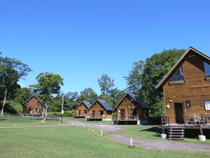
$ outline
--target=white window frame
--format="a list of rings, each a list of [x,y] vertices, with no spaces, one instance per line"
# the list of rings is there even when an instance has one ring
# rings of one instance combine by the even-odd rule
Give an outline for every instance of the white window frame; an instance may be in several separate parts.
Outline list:
[[[206,111],[210,111],[210,100],[206,100],[205,103],[205,109]]]

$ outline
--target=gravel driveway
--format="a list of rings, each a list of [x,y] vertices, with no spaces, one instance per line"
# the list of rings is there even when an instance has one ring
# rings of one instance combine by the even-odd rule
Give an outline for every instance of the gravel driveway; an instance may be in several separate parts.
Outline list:
[[[143,148],[156,150],[159,149],[178,150],[182,150],[187,151],[185,150],[192,151],[206,151],[210,152],[210,144],[196,144],[190,143],[180,142],[165,140],[139,140],[133,139],[133,145]],[[105,137],[111,140],[129,145],[130,145],[130,137],[128,134],[124,134],[121,132],[120,131],[121,129],[130,127],[132,126],[126,126],[108,125],[102,125],[94,123],[85,123],[74,121],[70,121],[67,123],[72,126],[72,122],[74,126],[84,126],[92,128],[98,128],[103,130],[112,131],[107,135]]]

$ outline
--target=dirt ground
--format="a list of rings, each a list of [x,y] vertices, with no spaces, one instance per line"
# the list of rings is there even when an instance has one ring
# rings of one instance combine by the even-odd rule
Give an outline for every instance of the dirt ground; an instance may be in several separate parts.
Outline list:
[[[190,143],[180,142],[165,140],[141,140],[133,139],[133,145],[139,147],[143,148],[156,150],[161,149],[175,150],[202,151],[210,151],[210,145],[208,144],[196,144]],[[74,121],[70,121],[67,123],[72,126],[72,122],[74,126],[83,126],[92,128],[96,128],[104,130],[111,131],[108,135],[104,136],[107,138],[111,140],[129,145],[130,145],[130,138],[133,136],[119,132],[124,128],[128,128],[132,126],[126,126],[108,125],[102,125],[94,123],[85,123]]]

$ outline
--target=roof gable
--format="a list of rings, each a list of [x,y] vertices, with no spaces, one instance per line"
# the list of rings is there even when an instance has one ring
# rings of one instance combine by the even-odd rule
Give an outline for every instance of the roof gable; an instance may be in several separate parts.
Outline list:
[[[22,104],[26,104],[26,102],[32,100],[30,99],[34,98],[40,102],[42,106],[44,104],[34,95],[33,95]]]
[[[99,99],[98,99],[88,108],[90,109],[96,102],[100,102],[98,103],[103,106],[106,110],[111,111],[112,111],[114,110],[110,107],[111,106],[107,104],[106,101]]]
[[[82,101],[75,109],[75,110],[83,103],[86,107],[88,110],[89,108],[91,105],[92,104],[86,101]]]
[[[150,109],[152,108],[148,105],[136,95],[135,95],[132,93],[127,92],[123,97],[114,108],[114,110],[118,107],[125,97],[128,95],[134,100],[138,103],[138,105],[142,107],[143,108]]]
[[[193,52],[193,53],[197,54],[203,58],[204,60],[205,61],[209,63],[210,61],[210,57],[209,57],[206,55],[202,53],[194,48],[190,46],[186,51],[174,65],[167,73],[158,84],[156,87],[158,89],[160,89],[163,85],[165,83],[170,79],[169,77],[171,73],[173,73],[174,70],[179,66],[180,66],[180,65],[185,59],[185,58],[188,54]]]

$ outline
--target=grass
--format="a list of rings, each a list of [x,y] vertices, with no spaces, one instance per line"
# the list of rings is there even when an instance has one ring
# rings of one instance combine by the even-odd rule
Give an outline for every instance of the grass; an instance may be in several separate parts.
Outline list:
[[[162,132],[157,126],[149,125],[138,125],[128,128],[124,128],[122,131],[122,132],[127,134],[135,136],[132,138],[139,139],[148,139],[152,140],[163,139],[160,136],[161,132]],[[184,138],[184,140],[171,140],[173,141],[177,141],[190,143],[201,144],[210,144],[210,139],[205,139],[207,140],[203,142],[201,141],[197,138]]]
[[[43,118],[37,117],[31,117],[19,116],[3,115],[5,116],[0,116],[0,127],[11,127],[18,126],[16,127],[23,126],[32,126],[49,125],[54,125],[59,124],[60,120],[47,120],[46,123],[41,123],[41,119]],[[64,119],[63,124],[67,123],[66,122]]]
[[[77,118],[69,117],[65,119],[75,121],[86,123],[96,123],[104,125],[112,125],[112,121],[85,121],[85,118]]]
[[[119,157],[162,157],[183,157],[187,158],[200,157],[206,157],[210,156],[210,152],[185,152],[179,151],[157,150],[149,150],[137,147],[130,147],[127,145],[111,141],[103,137],[101,139],[99,129],[93,132],[87,128],[79,127],[73,127],[58,127],[36,128],[26,128],[4,129],[0,129],[0,136],[1,140],[0,147],[0,156],[5,158],[10,157],[74,157],[114,157],[112,158]],[[92,134],[96,132],[96,135]]]

